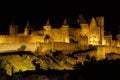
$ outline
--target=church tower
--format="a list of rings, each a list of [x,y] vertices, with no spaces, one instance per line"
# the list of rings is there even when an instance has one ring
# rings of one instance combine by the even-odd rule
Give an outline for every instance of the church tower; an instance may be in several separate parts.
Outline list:
[[[105,44],[104,41],[104,17],[100,16],[101,17],[96,17],[96,19],[97,23],[100,28],[100,44],[103,44],[101,45]]]
[[[30,33],[30,25],[28,20],[27,23],[24,29],[24,35],[29,35]]]
[[[61,27],[63,35],[63,40],[64,38],[63,42],[69,43],[69,26],[65,17],[63,24],[62,25],[62,29]]]
[[[14,17],[13,16],[11,24],[9,26],[9,35],[12,36],[19,34],[18,33],[18,25],[15,25],[14,21]]]

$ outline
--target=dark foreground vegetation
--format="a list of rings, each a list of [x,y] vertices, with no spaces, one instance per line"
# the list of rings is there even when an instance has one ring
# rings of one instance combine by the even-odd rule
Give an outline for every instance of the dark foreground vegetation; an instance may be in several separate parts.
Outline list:
[[[39,80],[102,80],[106,79],[108,80],[110,79],[115,80],[119,80],[120,78],[119,74],[120,72],[120,59],[114,60],[110,60],[106,59],[104,60],[97,61],[95,60],[91,60],[90,62],[86,61],[85,60],[84,65],[81,65],[81,63],[79,63],[75,65],[75,70],[60,70],[62,71],[58,70],[45,70],[39,69],[37,65],[36,66],[36,70],[32,71],[28,71],[15,73],[11,76],[6,75],[4,71],[5,70],[0,70],[1,71],[0,74],[0,80],[37,80],[41,79]],[[33,79],[34,78],[38,78],[38,76],[42,75],[41,76],[45,75],[44,76],[44,78],[40,77],[39,78],[39,79]],[[5,75],[6,78],[2,79]],[[31,75],[32,77],[32,78],[30,77]],[[20,79],[17,79],[18,78]]]
[[[80,54],[85,52],[83,51],[79,51],[72,53],[74,54],[65,55],[60,51],[58,51],[49,55],[40,56],[32,53],[31,52],[27,52],[21,51],[22,52],[18,52],[6,53],[0,54],[0,80],[103,80],[107,79],[108,80],[110,79],[115,80],[119,80],[120,78],[119,74],[120,72],[120,58],[116,59],[111,59],[105,58],[107,59],[97,61],[95,57],[91,57],[88,55],[85,56],[86,59],[83,63],[79,62],[75,63],[77,64],[72,64],[72,59],[75,60],[77,60],[78,57],[75,57],[76,54]],[[32,66],[36,68],[34,70],[30,70],[22,71],[22,69],[19,69],[19,67],[18,63],[19,64],[23,65],[21,66],[27,66],[24,68],[29,68],[30,65],[34,65]],[[12,75],[8,75],[6,72],[7,69],[11,71]],[[70,67],[72,66],[74,70],[65,70]],[[62,67],[63,70],[56,70],[58,69],[56,67]],[[17,72],[15,72],[15,69],[18,69],[20,70]],[[68,58],[70,58],[70,62],[67,61]],[[112,55],[113,56],[115,54],[111,53],[110,56]],[[14,62],[17,62],[15,65]],[[23,63],[23,62],[27,62],[28,63]],[[51,69],[54,68],[56,68],[56,69]],[[65,67],[66,65],[66,68],[63,67]],[[28,57],[29,55],[29,59]],[[7,65],[9,66],[6,66]],[[51,67],[52,65],[52,68]]]

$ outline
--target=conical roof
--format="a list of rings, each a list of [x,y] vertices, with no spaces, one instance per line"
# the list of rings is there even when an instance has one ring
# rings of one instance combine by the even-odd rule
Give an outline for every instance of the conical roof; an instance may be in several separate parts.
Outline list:
[[[63,25],[68,25],[68,23],[66,17],[65,18],[63,22]]]
[[[48,18],[46,23],[45,26],[51,25],[50,22],[49,18]]]

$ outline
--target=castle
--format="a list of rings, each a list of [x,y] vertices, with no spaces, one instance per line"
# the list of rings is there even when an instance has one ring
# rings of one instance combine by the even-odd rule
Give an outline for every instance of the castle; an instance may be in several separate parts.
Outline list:
[[[35,31],[31,29],[31,26],[28,21],[25,27],[23,33],[18,33],[18,25],[12,24],[14,23],[10,24],[9,29],[9,35],[0,35],[0,43],[21,43],[25,42],[30,43],[38,42],[43,43],[52,41],[55,42],[59,42],[72,43],[76,42],[81,44],[84,45],[95,45],[110,44],[111,39],[112,41],[111,35],[109,35],[105,36],[104,33],[104,17],[100,16],[101,17],[92,17],[91,21],[89,23],[85,20],[83,15],[79,15],[78,20],[77,20],[80,26],[79,28],[73,28],[69,27],[69,26],[66,19],[64,21],[60,28],[52,28],[51,23],[50,25],[49,18],[47,22],[43,27],[43,30],[37,30]]]
[[[110,45],[119,47],[120,41],[120,36],[118,33],[118,39],[117,41],[113,41],[112,39],[112,35],[106,35],[104,29],[104,16],[92,17],[89,22],[87,21],[86,20],[83,15],[79,15],[78,20],[77,18],[78,25],[79,23],[79,28],[68,27],[70,26],[68,24],[66,18],[64,19],[63,23],[60,28],[52,28],[51,24],[50,23],[49,18],[47,21],[45,25],[44,25],[42,30],[33,30],[31,25],[30,25],[28,21],[26,25],[24,28],[24,32],[22,33],[18,33],[18,25],[13,24],[10,24],[9,29],[9,35],[0,35],[0,44],[1,42],[0,48],[0,52],[3,48],[3,45],[1,44],[11,45],[9,44],[14,45],[12,44],[16,45],[15,48],[19,45],[23,44],[27,44],[29,48],[29,50],[32,50],[34,47],[32,45],[33,43],[34,45],[35,46],[39,45],[35,43],[38,43],[43,45],[47,44],[51,44],[52,43],[54,47],[54,49],[59,47],[59,50],[62,46],[62,48],[67,49],[69,47],[73,48],[73,45],[75,49],[77,45],[77,48],[85,48],[89,45]],[[8,49],[8,48],[4,48],[4,50]],[[9,50],[11,48],[9,45]],[[49,47],[51,47],[50,45]],[[31,46],[31,49],[30,47]]]
[[[72,43],[76,42],[84,45],[90,44],[93,45],[97,45],[104,44],[105,37],[104,34],[104,17],[92,17],[91,21],[90,22],[89,24],[84,18],[83,15],[80,15],[78,19],[78,22],[80,26],[79,28],[73,28],[69,27],[69,26],[66,19],[64,21],[60,28],[52,28],[51,23],[50,25],[49,19],[48,19],[46,24],[43,26],[43,30],[36,30],[36,31],[31,29],[32,26],[31,26],[28,21],[25,27],[23,33],[18,33],[18,25],[12,24],[14,23],[10,24],[9,29],[9,35],[0,35],[0,43],[21,43],[25,42],[30,43],[38,42],[43,43],[52,41],[55,42],[59,42]]]

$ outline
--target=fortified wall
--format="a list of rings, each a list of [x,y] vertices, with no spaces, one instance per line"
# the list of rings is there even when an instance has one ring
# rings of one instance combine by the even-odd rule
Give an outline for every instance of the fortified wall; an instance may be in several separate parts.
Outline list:
[[[58,43],[60,42],[57,42],[53,43],[1,43],[0,46],[0,53],[5,52],[21,51],[28,51],[37,52],[35,51],[39,50],[39,54],[44,54],[48,52],[49,51],[54,51],[58,50],[63,51],[66,53],[71,53],[80,49],[78,45],[73,43],[60,43],[62,42]]]
[[[106,58],[106,54],[113,53],[115,53],[120,54],[120,47],[113,46],[109,46],[108,45],[104,46],[98,46],[97,49],[97,58],[98,60],[105,59]]]
[[[78,19],[79,28],[78,26],[78,28],[74,28],[70,27],[69,26],[66,19],[63,22],[63,23],[60,28],[52,28],[51,24],[50,23],[49,18],[47,22],[43,27],[43,30],[36,30],[38,31],[31,30],[31,26],[28,21],[25,27],[23,33],[18,33],[18,25],[13,24],[13,22],[10,26],[9,33],[9,35],[0,35],[0,42],[3,43],[15,43],[19,42],[17,43],[26,42],[28,43],[33,42],[39,42],[43,43],[47,40],[55,42],[59,42],[72,43],[80,43],[82,45],[95,45],[102,44],[104,39],[104,33],[103,35],[104,29],[103,31],[104,27],[104,17],[92,17],[90,22],[86,21],[83,16],[84,15],[80,15]]]
[[[30,35],[31,36],[20,36],[16,35],[14,36],[4,35],[0,35],[0,43],[29,43],[42,42],[40,43],[44,42],[44,36],[37,36],[39,35],[34,36]]]
[[[117,35],[118,39],[117,41],[113,41],[112,39],[112,35],[105,35],[104,26],[104,17],[102,16],[95,17],[91,17],[90,20],[86,20],[83,16],[84,15],[79,15],[79,16],[77,21],[79,25],[80,26],[76,28],[74,27],[70,27],[67,22],[66,17],[63,22],[63,23],[60,28],[52,28],[51,24],[50,23],[49,18],[47,21],[45,25],[44,25],[42,30],[32,30],[32,26],[31,26],[28,21],[25,27],[23,33],[18,33],[18,25],[16,25],[12,23],[10,25],[9,31],[9,35],[0,35],[0,52],[19,50],[21,49],[21,45],[24,49],[25,47],[25,50],[35,52],[39,47],[40,52],[43,53],[50,50],[54,50],[69,51],[71,52],[77,50],[84,50],[88,49],[88,45],[97,46],[97,52],[96,52],[98,59],[100,59],[105,58],[105,54],[111,52],[115,51],[113,52],[119,53],[120,41],[120,35]],[[110,47],[113,46],[115,47]],[[104,44],[104,48],[103,46]],[[108,47],[105,47],[106,46]]]

